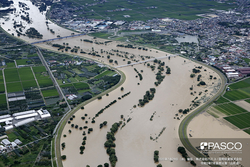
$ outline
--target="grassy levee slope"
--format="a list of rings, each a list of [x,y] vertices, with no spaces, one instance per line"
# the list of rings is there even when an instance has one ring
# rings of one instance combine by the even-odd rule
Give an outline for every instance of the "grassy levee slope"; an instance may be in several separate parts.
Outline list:
[[[80,104],[72,110],[64,115],[64,116],[59,123],[58,129],[57,127],[54,137],[55,135],[55,155],[57,159],[58,162],[57,167],[63,167],[61,157],[61,152],[60,148],[61,148],[60,142],[60,138],[65,125],[66,125],[68,119],[83,106],[84,106],[89,103],[96,99],[98,98],[96,97],[102,96],[114,90],[120,86],[125,82],[126,77],[124,73],[119,70],[115,70],[121,75],[121,79],[120,79],[119,83],[107,90],[103,92],[97,96],[94,97]],[[53,159],[55,158],[53,157],[52,157]]]
[[[214,97],[213,97],[207,102],[185,117],[182,121],[179,127],[179,131],[178,131],[180,139],[184,147],[192,154],[196,157],[201,158],[205,158],[205,156],[198,151],[195,147],[193,147],[188,138],[187,131],[187,127],[190,121],[196,116],[200,113],[206,108],[213,103],[214,100],[216,99],[224,92],[226,84],[226,79],[224,75],[219,71],[211,67],[204,64],[201,64],[215,71],[220,77],[222,81],[221,87],[220,89]],[[216,167],[220,166],[218,165],[212,165],[210,166]],[[195,61],[200,64],[202,63]]]

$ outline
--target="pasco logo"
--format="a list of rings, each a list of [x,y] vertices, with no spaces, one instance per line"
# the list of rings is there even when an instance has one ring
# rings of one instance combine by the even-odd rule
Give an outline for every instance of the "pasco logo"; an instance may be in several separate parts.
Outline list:
[[[201,142],[200,145],[200,149],[202,150],[206,149],[204,148],[208,146],[208,143],[206,142]]]
[[[201,150],[205,150],[206,147],[209,150],[241,150],[242,148],[242,143],[240,142],[234,142],[236,143],[230,142],[226,142],[228,143],[224,142],[219,143],[217,142],[201,142],[200,144],[200,148]]]

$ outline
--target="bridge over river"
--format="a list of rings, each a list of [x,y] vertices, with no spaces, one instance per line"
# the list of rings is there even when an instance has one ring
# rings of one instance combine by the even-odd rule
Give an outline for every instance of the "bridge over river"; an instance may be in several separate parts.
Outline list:
[[[32,44],[37,44],[46,42],[58,40],[68,38],[82,36],[87,34],[85,33],[81,34],[79,34],[67,36],[54,38],[50,39],[48,39],[40,41],[29,43]]]

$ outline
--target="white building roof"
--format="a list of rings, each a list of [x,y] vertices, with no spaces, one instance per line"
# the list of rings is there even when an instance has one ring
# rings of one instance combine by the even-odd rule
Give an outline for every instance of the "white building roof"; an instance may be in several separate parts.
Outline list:
[[[18,139],[15,139],[14,142],[19,145],[23,143]]]
[[[12,115],[7,114],[9,115],[4,115],[0,116],[0,119],[10,117]]]
[[[8,98],[8,100],[9,102],[14,101],[25,100],[27,98],[24,96],[20,97],[18,97]]]
[[[37,113],[32,113],[30,114],[23,115],[17,116],[16,115],[15,119],[22,119],[36,116],[39,114]]]
[[[8,118],[6,118],[0,119],[0,123],[3,122],[9,121],[14,119],[11,117]]]
[[[50,114],[45,114],[40,116],[42,117],[40,118],[45,118],[50,117]]]
[[[40,114],[38,115],[42,115],[44,113],[40,110],[36,111]]]
[[[14,128],[13,125],[8,125],[4,126],[4,127],[6,131]]]
[[[7,148],[2,145],[0,145],[0,150],[3,150]]]
[[[3,139],[1,142],[2,144],[7,145],[11,144],[11,142],[7,139]]]
[[[33,113],[35,113],[35,110],[29,110],[31,111],[27,111],[15,113],[11,116],[16,116],[28,114]]]
[[[15,124],[13,125],[17,127],[28,123],[36,120],[34,119],[36,118],[29,118],[18,122]]]
[[[13,148],[17,146],[18,145],[14,142],[11,142],[11,144]]]

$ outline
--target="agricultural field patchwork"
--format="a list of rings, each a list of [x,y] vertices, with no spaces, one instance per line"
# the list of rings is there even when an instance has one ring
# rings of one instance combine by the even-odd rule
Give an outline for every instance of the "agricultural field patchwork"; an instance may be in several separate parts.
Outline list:
[[[17,65],[26,65],[30,63],[28,62],[32,63],[28,60],[30,59],[18,59],[20,60],[16,60]]]
[[[22,85],[21,82],[14,82],[12,83],[8,83],[6,84],[7,88],[7,92],[10,93],[23,91]]]
[[[111,76],[115,74],[116,74],[116,72],[109,70],[106,71],[96,76],[94,79],[99,79],[104,76],[107,75],[107,76]]]
[[[6,63],[7,67],[7,68],[16,67],[14,62],[9,62],[11,63]]]
[[[146,21],[155,18],[163,18],[167,17],[187,20],[199,18],[197,14],[209,13],[211,8],[224,10],[230,8],[234,8],[234,4],[223,3],[219,3],[214,1],[207,1],[203,0],[201,1],[191,0],[185,1],[187,0],[173,1],[175,0],[166,1],[162,0],[156,1],[147,0],[143,1],[131,1],[115,0],[111,0],[104,3],[95,5],[91,5],[86,9],[90,10],[84,13],[78,13],[82,17],[100,19],[104,18],[100,16],[104,16],[113,20],[124,20],[128,21],[139,20]],[[96,2],[92,0],[83,1],[77,0],[69,0],[69,2],[76,2],[72,5],[80,5],[78,4],[86,5],[85,3],[91,4]],[[91,13],[91,10],[96,11]],[[128,15],[126,17],[123,15]]]
[[[6,95],[4,94],[0,94],[0,110],[5,110],[7,107],[6,99]]]
[[[50,69],[54,71],[53,74],[61,88],[64,94],[68,99],[70,104],[75,104],[83,102],[85,98],[82,98],[85,96],[92,97],[97,95],[101,93],[101,92],[110,88],[114,85],[118,83],[120,79],[120,75],[114,75],[117,73],[113,70],[109,70],[109,68],[94,61],[76,56],[73,57],[65,54],[61,54],[52,52],[51,51],[43,50],[42,52],[46,61],[48,62]],[[41,86],[40,79],[45,77],[45,69],[34,69],[33,69],[38,80],[40,86]]]
[[[232,103],[227,103],[229,104],[223,104],[215,106],[214,108],[218,110],[224,114],[230,116],[228,115],[233,115],[242,113],[249,112],[244,109]]]
[[[4,84],[0,84],[0,93],[4,93],[5,91],[5,89]]]
[[[245,101],[249,103],[250,103],[250,99],[246,100]]]
[[[42,90],[42,95],[43,93],[44,98],[51,97],[55,97],[59,96],[59,94],[55,88],[51,89]]]
[[[35,74],[39,73],[46,72],[46,68],[43,66],[35,66],[37,67],[32,67],[33,70]]]
[[[88,84],[83,82],[78,82],[80,83],[73,83],[73,86],[78,90],[89,89],[89,85]]]
[[[3,83],[4,82],[3,78],[3,74],[1,69],[0,72],[0,83]]]
[[[42,79],[37,79],[40,87],[41,88],[52,86],[53,86],[53,83],[51,79],[49,78],[44,78]]]
[[[22,85],[24,90],[28,90],[33,89],[38,87],[36,81],[35,80],[31,80],[29,81],[22,81]]]
[[[250,98],[250,78],[243,80],[233,84],[229,85],[229,87],[231,90],[226,92],[224,95],[224,97],[228,98],[228,99],[233,101],[238,100],[247,99],[245,98]]]
[[[242,81],[240,81],[236,83],[229,85],[230,89],[238,89],[243,88],[250,87],[250,78],[249,78],[247,79],[246,79]]]
[[[250,113],[248,112],[246,113],[245,113],[237,115],[226,117],[224,117],[224,119],[231,123],[240,129],[242,129],[250,127]]]
[[[13,82],[20,81],[18,72],[16,68],[13,68],[9,69],[5,69],[4,72],[6,82]]]
[[[245,94],[247,94],[250,98],[250,87],[246,87],[248,88],[243,88],[239,90],[241,91]]]
[[[229,101],[221,96],[215,103],[217,104],[229,102]]]
[[[24,68],[19,68],[18,70],[20,77],[21,81],[30,80],[34,80],[34,77],[30,67],[22,67]]]
[[[243,131],[247,133],[250,135],[250,128],[246,129]]]
[[[235,90],[229,91],[224,94],[224,97],[228,98],[228,99],[233,101],[238,100],[247,99],[245,98],[250,98],[250,96],[249,95],[244,93],[244,92],[239,89]]]

